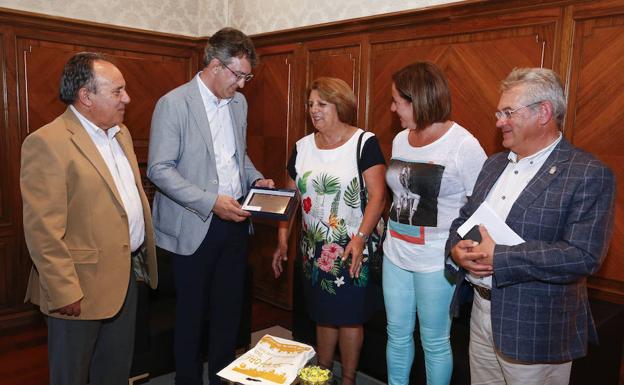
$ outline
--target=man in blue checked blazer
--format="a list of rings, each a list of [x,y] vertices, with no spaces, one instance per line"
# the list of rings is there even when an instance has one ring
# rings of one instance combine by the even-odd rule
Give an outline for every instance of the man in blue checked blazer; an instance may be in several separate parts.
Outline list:
[[[457,313],[460,300],[469,291],[474,292],[470,337],[470,363],[472,384],[519,384],[523,385],[568,384],[572,360],[586,355],[588,341],[596,342],[597,336],[589,306],[586,283],[587,277],[598,270],[606,254],[612,232],[615,183],[611,170],[591,155],[571,145],[559,132],[567,109],[560,80],[552,70],[535,68],[514,69],[501,85],[502,92],[496,114],[498,128],[502,131],[503,145],[509,151],[493,155],[485,163],[476,183],[473,194],[452,225],[447,246],[448,268],[456,273],[457,285],[451,311]],[[462,240],[455,230],[485,201],[525,242],[514,246],[495,244],[484,225],[479,228],[481,240]]]

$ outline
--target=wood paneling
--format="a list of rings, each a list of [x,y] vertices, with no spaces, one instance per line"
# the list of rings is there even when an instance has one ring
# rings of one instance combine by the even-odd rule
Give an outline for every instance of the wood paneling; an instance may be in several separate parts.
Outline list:
[[[470,131],[477,137],[489,155],[501,150],[501,138],[495,126],[495,120],[493,116],[499,97],[498,84],[515,67],[531,67],[540,66],[545,57],[552,58],[552,47],[545,42],[553,40],[554,30],[552,24],[528,27],[509,28],[492,31],[373,44],[371,50],[370,105],[370,118],[372,130],[377,134],[385,154],[389,157],[393,136],[401,129],[396,115],[390,112],[391,75],[404,66],[412,62],[424,60],[436,63],[446,74],[451,89],[453,110],[452,118]]]
[[[566,127],[566,136],[576,145],[595,155],[609,166],[614,171],[620,187],[617,192],[613,238],[608,256],[601,269],[590,281],[591,287],[600,288],[607,292],[607,299],[614,293],[624,293],[624,266],[621,261],[624,250],[624,190],[621,183],[624,179],[624,131],[621,126],[624,119],[624,78],[621,73],[624,66],[624,9],[620,9],[620,14],[613,14],[594,9],[588,15],[588,10],[581,7],[575,13],[574,51],[572,59],[568,117]]]
[[[334,42],[330,41],[322,44],[326,48],[316,48],[315,46],[321,45],[319,41],[307,45],[308,53],[307,74],[307,86],[318,77],[333,77],[341,79],[351,86],[357,98],[359,99],[360,63],[361,48],[359,44],[355,45],[347,43]],[[314,131],[312,124],[306,113],[305,124],[305,130],[306,134]],[[341,46],[343,44],[347,45]]]
[[[295,110],[300,108],[301,104],[294,102],[293,88],[297,67],[294,61],[294,51],[297,46],[288,46],[269,52],[258,50],[261,57],[260,65],[254,70],[254,79],[246,85],[242,91],[247,98],[249,107],[247,137],[248,153],[254,164],[265,177],[273,179],[277,186],[284,186],[286,179],[286,165],[293,144],[290,140],[293,132],[297,130],[293,125]],[[288,260],[286,271],[279,279],[275,279],[271,266],[272,256],[277,244],[277,223],[273,221],[255,220],[254,224],[255,236],[251,238],[249,260],[254,269],[254,296],[288,309],[292,307],[292,297],[289,289],[292,285],[292,264],[294,257]],[[290,253],[294,256],[296,251],[291,248]]]
[[[4,195],[8,192],[9,178],[8,168],[9,162],[9,142],[8,138],[9,134],[8,123],[5,101],[6,97],[6,89],[3,89],[2,97],[0,99],[0,110],[3,114],[0,120],[0,227],[4,224],[9,224],[10,220],[7,217],[9,213],[9,208],[10,200]],[[0,34],[0,73],[3,75],[2,78],[6,78],[6,58],[4,54],[4,46],[3,42],[4,38],[4,34]]]
[[[98,47],[84,46],[31,39],[18,39],[19,80],[22,110],[20,114],[23,137],[52,120],[66,109],[66,105],[58,99],[59,81],[64,65],[71,56],[80,51],[97,51],[106,53],[119,68],[124,76],[131,101],[127,108],[124,122],[130,130],[132,134],[139,162],[143,163],[147,161],[147,145],[152,112],[158,99],[167,92],[185,82],[192,76],[196,66],[188,58],[133,52],[110,50],[103,50]]]
[[[248,151],[257,167],[280,186],[284,185],[286,162],[296,140],[313,131],[304,108],[306,85],[317,76],[337,76],[351,84],[358,98],[358,125],[377,133],[386,156],[399,124],[389,110],[391,73],[415,60],[431,60],[441,66],[449,78],[453,100],[453,118],[477,136],[489,154],[500,150],[500,136],[492,116],[498,100],[498,84],[514,66],[542,66],[555,69],[561,74],[569,94],[569,110],[564,134],[577,145],[595,154],[611,166],[620,181],[624,179],[621,121],[624,109],[622,68],[624,64],[624,3],[620,0],[500,0],[496,1],[472,1],[431,8],[257,35],[253,37],[261,57],[261,64],[254,71],[256,77],[242,89],[249,102]],[[151,114],[155,101],[164,93],[192,77],[198,68],[204,39],[187,38],[0,10],[0,70],[4,80],[0,109],[3,113],[0,123],[0,264],[0,300],[0,324],[27,318],[28,308],[21,304],[29,263],[23,240],[19,191],[19,147],[25,135],[55,117],[64,107],[57,99],[58,76],[65,61],[73,52],[86,49],[106,52],[114,57],[125,76],[132,99],[125,120],[132,132],[141,167],[145,166]],[[296,252],[296,230],[291,238],[288,274],[275,281],[270,266],[276,235],[275,223],[258,220],[249,258],[255,269],[255,295],[287,308],[291,306],[292,265]],[[590,280],[593,295],[624,303],[624,270],[621,263],[624,252],[624,193],[622,188],[618,190],[614,239],[602,270]]]

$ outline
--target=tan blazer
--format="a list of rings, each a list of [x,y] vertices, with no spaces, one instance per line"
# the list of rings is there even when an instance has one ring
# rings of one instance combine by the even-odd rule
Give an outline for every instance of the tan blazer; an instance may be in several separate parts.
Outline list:
[[[112,317],[120,310],[126,295],[131,267],[129,226],[125,210],[108,168],[92,140],[69,107],[63,114],[27,137],[22,146],[20,182],[23,202],[23,215],[25,239],[34,265],[30,276],[26,298],[39,306],[42,312],[60,318],[76,319],[49,312],[82,299],[80,319],[104,319]],[[150,285],[155,288],[158,282],[152,221],[148,201],[143,190],[137,161],[129,131],[123,124],[116,137],[131,165],[142,203],[146,229],[145,240]]]

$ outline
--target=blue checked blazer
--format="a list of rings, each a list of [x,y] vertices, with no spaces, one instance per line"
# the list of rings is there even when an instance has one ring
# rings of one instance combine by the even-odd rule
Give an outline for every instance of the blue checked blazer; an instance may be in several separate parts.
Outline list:
[[[527,363],[552,363],[569,361],[586,355],[588,341],[597,342],[597,334],[589,307],[586,283],[587,277],[598,270],[606,254],[612,232],[615,189],[615,180],[611,170],[591,155],[573,146],[563,138],[538,172],[519,196],[505,222],[526,241],[516,246],[495,245],[494,268],[491,301],[492,333],[496,349],[506,357]],[[478,178],[472,195],[450,228],[450,236],[446,246],[446,254],[460,239],[456,230],[482,203],[508,163],[508,152],[494,154],[486,161]],[[449,268],[455,272],[457,285],[450,311],[457,315],[461,299],[471,291],[463,269]]]

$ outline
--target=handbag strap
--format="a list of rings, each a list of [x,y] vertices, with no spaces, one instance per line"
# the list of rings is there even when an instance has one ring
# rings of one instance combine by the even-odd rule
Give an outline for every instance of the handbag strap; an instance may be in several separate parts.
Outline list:
[[[361,162],[361,151],[362,141],[365,131],[363,131],[360,135],[357,142],[356,157],[360,190],[360,205],[363,217],[365,212],[367,202],[367,193],[365,187],[362,173]],[[373,254],[372,237],[369,235],[367,242],[367,247],[370,258]]]
[[[366,132],[362,132],[359,137],[357,143],[356,158],[358,173],[359,182],[360,190],[359,190],[362,214],[364,214],[367,203],[367,196],[362,173],[361,160],[361,150],[362,140],[365,133]]]

